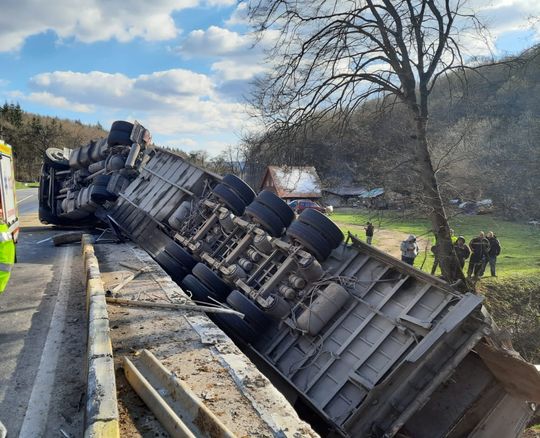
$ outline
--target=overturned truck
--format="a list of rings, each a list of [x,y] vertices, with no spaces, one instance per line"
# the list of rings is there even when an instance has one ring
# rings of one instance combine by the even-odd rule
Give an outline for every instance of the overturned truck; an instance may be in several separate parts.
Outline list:
[[[245,314],[244,320],[233,315],[215,314],[214,319],[273,380],[300,412],[311,420],[323,436],[368,437],[398,436],[421,437],[518,437],[533,413],[539,397],[540,379],[535,368],[498,342],[493,323],[482,305],[482,298],[472,293],[461,294],[442,281],[413,268],[349,236],[345,239],[341,231],[328,217],[313,210],[305,210],[299,217],[279,198],[267,190],[257,194],[244,182],[232,174],[222,177],[194,165],[173,152],[152,146],[150,133],[138,123],[114,122],[107,137],[69,152],[50,148],[45,154],[40,187],[40,217],[43,222],[64,225],[104,223],[144,248],[196,302],[225,304]]]

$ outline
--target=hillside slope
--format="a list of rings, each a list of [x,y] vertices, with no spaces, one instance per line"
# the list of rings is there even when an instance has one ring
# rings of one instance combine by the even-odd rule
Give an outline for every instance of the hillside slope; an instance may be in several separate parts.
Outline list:
[[[488,197],[492,199],[505,217],[522,218],[540,217],[540,198],[537,194],[540,183],[540,107],[540,47],[536,46],[516,57],[493,64],[480,65],[474,70],[468,70],[464,77],[453,76],[449,82],[441,81],[431,95],[428,134],[443,196],[447,199],[477,200]],[[410,153],[415,142],[413,122],[403,106],[396,105],[381,111],[381,102],[370,101],[357,110],[344,125],[342,116],[317,120],[301,130],[302,138],[293,138],[277,135],[270,131],[245,140],[248,166],[253,170],[250,181],[257,184],[266,165],[315,165],[326,185],[351,184],[373,187],[381,186],[411,196],[419,193],[418,178],[414,172]]]
[[[41,165],[43,152],[49,147],[68,148],[74,148],[83,144],[94,138],[104,136],[107,132],[99,125],[85,125],[80,122],[33,114],[24,112],[18,104],[11,104],[5,103],[0,109],[0,137],[13,147],[15,158],[15,167],[16,179],[20,181],[36,181],[39,177],[39,170]]]

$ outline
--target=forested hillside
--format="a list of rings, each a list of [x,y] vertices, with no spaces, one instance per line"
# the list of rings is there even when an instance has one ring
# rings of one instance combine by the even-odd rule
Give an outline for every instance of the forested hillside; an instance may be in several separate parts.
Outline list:
[[[41,165],[43,152],[49,147],[68,148],[73,148],[85,143],[94,138],[106,135],[106,131],[99,125],[85,125],[78,121],[64,120],[56,118],[27,113],[22,110],[19,104],[11,104],[5,103],[0,109],[0,138],[12,146],[14,151],[16,179],[20,181],[36,181],[39,177],[39,170]]]
[[[456,198],[475,200],[490,197],[505,216],[515,218],[540,217],[540,200],[537,193],[540,181],[540,47],[535,47],[516,57],[468,71],[464,77],[454,77],[448,82],[440,82],[431,97],[429,128],[430,142],[443,194],[446,199]],[[410,152],[414,140],[413,129],[402,106],[372,101],[354,113],[345,126],[335,120],[320,120],[304,128],[302,136],[293,138],[278,136],[270,132],[246,139],[244,143],[249,168],[255,169],[252,175],[254,182],[266,164],[315,165],[327,185],[355,183],[370,187],[383,186],[391,190],[414,196],[418,182],[412,167]]]

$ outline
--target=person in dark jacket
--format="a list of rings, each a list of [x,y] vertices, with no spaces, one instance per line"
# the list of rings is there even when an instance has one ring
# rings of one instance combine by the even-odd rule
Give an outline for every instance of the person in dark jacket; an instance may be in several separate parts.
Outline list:
[[[486,237],[489,243],[489,250],[485,257],[481,275],[482,275],[488,262],[490,266],[491,276],[496,278],[496,261],[497,257],[500,253],[501,249],[501,246],[499,241],[496,237],[492,231],[487,233]]]
[[[482,276],[482,268],[484,259],[488,256],[490,248],[489,247],[489,241],[487,240],[483,231],[481,231],[478,236],[474,238],[469,242],[469,246],[472,253],[470,257],[467,275],[470,279],[471,276],[478,277]]]
[[[371,222],[367,222],[365,229],[366,236],[366,240],[367,244],[371,245],[372,244],[372,240],[374,233],[374,227],[372,223]]]
[[[470,254],[470,249],[467,247],[465,238],[463,236],[459,236],[454,244],[454,250],[457,257],[458,258],[461,269],[463,269],[465,265],[465,260],[469,258]]]

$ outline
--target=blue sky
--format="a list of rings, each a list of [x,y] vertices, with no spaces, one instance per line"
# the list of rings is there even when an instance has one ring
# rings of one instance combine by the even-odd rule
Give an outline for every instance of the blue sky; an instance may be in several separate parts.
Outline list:
[[[238,142],[241,134],[253,128],[254,121],[247,115],[245,100],[254,77],[269,68],[263,58],[263,48],[271,44],[272,34],[254,49],[245,16],[246,5],[232,0],[134,0],[130,1],[112,0],[2,0],[0,19],[0,101],[19,102],[26,111],[80,120],[90,123],[100,122],[106,128],[116,119],[138,120],[151,130],[157,143],[179,147],[185,150],[205,149],[212,155]],[[538,41],[539,2],[531,0],[471,0],[468,5],[480,11],[492,35],[491,51],[497,55],[519,52]],[[472,55],[484,55],[486,50],[472,43],[469,47]]]

